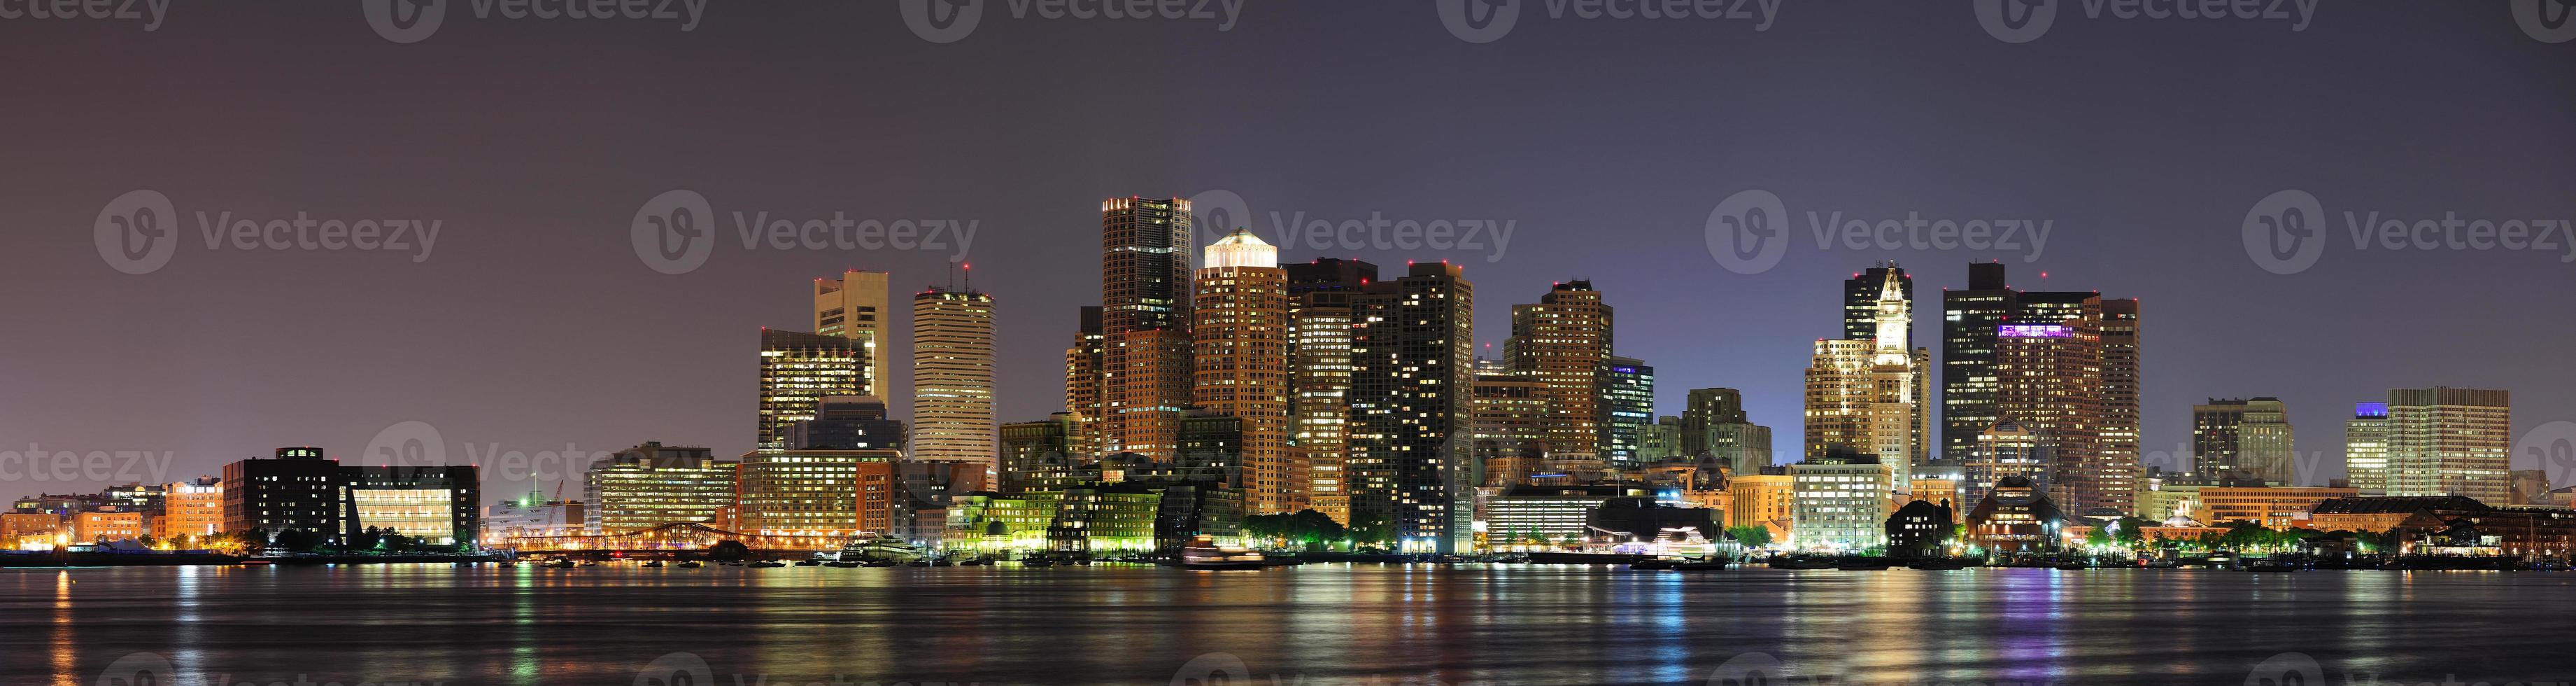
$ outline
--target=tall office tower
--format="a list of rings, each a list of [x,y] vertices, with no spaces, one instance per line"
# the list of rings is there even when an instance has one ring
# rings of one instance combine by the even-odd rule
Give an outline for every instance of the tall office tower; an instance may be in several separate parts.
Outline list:
[[[1728,466],[1739,476],[1758,474],[1771,465],[1771,431],[1769,427],[1751,423],[1743,405],[1740,390],[1728,388],[1691,389],[1682,419],[1682,449],[1689,456],[1709,455]]]
[[[1105,348],[1102,453],[1135,452],[1163,462],[1174,458],[1178,449],[1180,424],[1192,393],[1192,339],[1189,332],[1191,227],[1189,202],[1185,199],[1128,197],[1106,199],[1102,205],[1102,325]]]
[[[1340,522],[1349,522],[1349,501],[1343,464],[1347,457],[1348,394],[1352,375],[1351,342],[1353,319],[1352,298],[1377,277],[1377,266],[1366,262],[1327,258],[1303,264],[1286,264],[1290,302],[1294,435],[1296,447],[1306,460],[1308,506]]]
[[[1505,342],[1505,360],[1514,370],[1533,373],[1548,390],[1552,412],[1549,421],[1549,460],[1571,462],[1602,459],[1596,452],[1601,444],[1596,403],[1602,365],[1612,352],[1613,311],[1587,280],[1558,283],[1536,303],[1512,307],[1512,334]]]
[[[889,371],[890,348],[886,339],[891,333],[888,272],[848,270],[839,279],[815,279],[814,332],[818,335],[839,337],[858,342],[858,347],[869,362],[863,388],[856,394],[893,399],[895,382]]]
[[[1353,359],[1348,469],[1353,526],[1365,531],[1385,529],[1407,550],[1455,553],[1472,548],[1472,488],[1476,467],[1467,461],[1466,436],[1472,416],[1473,290],[1459,266],[1441,262],[1412,264],[1404,278],[1373,283],[1354,300]]]
[[[1533,374],[1488,367],[1480,360],[1473,382],[1473,419],[1470,430],[1472,460],[1484,470],[1483,486],[1498,487],[1524,484],[1538,471],[1545,456],[1543,447],[1548,437],[1544,427],[1551,407],[1545,389]]]
[[[2018,477],[2041,483],[2048,479],[2054,462],[2055,439],[2034,432],[2015,421],[2001,420],[1980,434],[1976,447],[1966,464],[1959,488],[1961,501],[1973,509],[1995,485],[2007,478]]]
[[[2248,399],[2213,399],[2193,407],[2193,443],[2197,472],[2211,480],[2259,481],[2269,485],[2290,485],[2294,476],[2294,456],[2291,433],[2284,404],[2278,398],[2259,397]]]
[[[994,353],[994,298],[970,287],[963,291],[934,287],[917,293],[913,298],[914,398],[910,457],[920,460],[972,461],[997,468]]]
[[[1074,448],[1082,423],[1070,413],[1053,413],[1047,420],[1005,424],[1000,427],[1003,459],[998,481],[998,490],[1004,494],[1017,494],[1033,490],[1051,490],[1063,488],[1073,482],[1079,452]]]
[[[2002,417],[1995,410],[1997,387],[1995,339],[1999,326],[2010,323],[2059,324],[2070,318],[2091,317],[2104,320],[2100,333],[2113,352],[2107,355],[2124,370],[2136,368],[2136,301],[2101,301],[2096,292],[2019,291],[2008,286],[2006,266],[2000,263],[1971,263],[1967,289],[1944,292],[1941,402],[1943,419],[1940,444],[1945,455],[1972,455],[1978,436]],[[2133,392],[2135,384],[2122,384],[2104,389],[2105,394]],[[2120,371],[2109,376],[2123,381],[2130,372]],[[2135,405],[2119,397],[2122,407]]]
[[[2063,505],[2071,512],[2082,513],[2097,507],[2112,507],[2115,491],[2104,491],[2097,482],[2099,461],[2095,450],[2100,422],[2100,338],[2097,319],[2080,318],[2057,324],[2008,324],[2000,326],[1996,341],[1998,387],[1996,408],[2002,417],[2051,442],[2052,462],[2045,478],[2038,480],[2053,502]],[[1993,483],[1975,484],[1990,489]]]
[[[763,328],[761,350],[758,445],[769,450],[786,447],[788,429],[794,422],[815,419],[820,399],[826,396],[864,395],[870,359],[863,344],[848,338]]]
[[[2508,503],[2510,458],[2513,445],[2509,391],[2438,387],[2423,389],[2392,389],[2388,396],[2388,424],[2389,496],[2466,496],[2490,504]]]
[[[1844,340],[1872,340],[1876,335],[1880,308],[1888,280],[1892,277],[1897,282],[1901,299],[1910,312],[1915,301],[1914,282],[1904,269],[1891,262],[1878,265],[1856,274],[1845,282],[1843,302]]]
[[[1594,415],[1597,423],[1599,440],[1595,454],[1611,464],[1623,469],[1637,466],[1640,462],[1641,435],[1653,422],[1654,369],[1637,359],[1613,356],[1604,359],[1594,386],[1597,390]]]
[[[1074,421],[1070,454],[1078,456],[1098,455],[1104,405],[1105,347],[1102,326],[1102,308],[1098,306],[1084,306],[1080,308],[1079,329],[1074,345],[1066,351],[1066,410]]]
[[[1894,473],[1892,485],[1898,493],[1909,493],[1913,466],[1926,461],[1929,424],[1925,371],[1928,352],[1910,349],[1911,311],[1903,295],[1901,272],[1883,271],[1874,331],[1870,339],[1817,341],[1815,357],[1806,375],[1807,426],[1806,459],[1812,461],[1837,451],[1873,455]]]
[[[2141,418],[2142,378],[2140,348],[2140,312],[2138,299],[2104,299],[2099,302],[2102,379],[2100,402],[2102,413],[2097,445],[2096,485],[2105,491],[2105,500],[2134,503],[2144,486],[2144,468],[2141,462],[2142,423]]]
[[[1246,514],[1288,513],[1309,486],[1292,468],[1291,369],[1289,302],[1286,271],[1278,266],[1277,250],[1243,228],[1205,247],[1203,267],[1196,272],[1193,403],[1205,413],[1240,418],[1242,484]]]
[[[2389,451],[2388,438],[2390,410],[2387,402],[2363,402],[2356,404],[2353,418],[2347,421],[2344,458],[2350,486],[2359,490],[2361,495],[2383,495],[2389,492]]]

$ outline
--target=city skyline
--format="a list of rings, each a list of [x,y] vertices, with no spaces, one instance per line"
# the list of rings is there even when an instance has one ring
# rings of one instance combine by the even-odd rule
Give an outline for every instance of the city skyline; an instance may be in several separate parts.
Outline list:
[[[2152,299],[2157,323],[2147,335],[2143,449],[2152,456],[2188,444],[2190,406],[2211,397],[2282,396],[2306,452],[2338,453],[2350,403],[2383,398],[2388,388],[2504,388],[2516,392],[2515,435],[2576,417],[2576,388],[2552,378],[2576,323],[2532,314],[2565,311],[2572,270],[2552,253],[2354,248],[2341,210],[2403,218],[2573,216],[2555,160],[2576,143],[2522,96],[2566,81],[2548,51],[2488,8],[2348,8],[2314,30],[2373,36],[2394,26],[2429,31],[2425,41],[2363,49],[2350,42],[2222,41],[2166,58],[2172,69],[2032,65],[1951,7],[1812,8],[1763,36],[1679,48],[1710,65],[1758,60],[1763,46],[1790,41],[1856,55],[1958,54],[1948,65],[1874,59],[1723,76],[1632,76],[1618,68],[1653,55],[1628,45],[1677,30],[1647,23],[1524,25],[1514,46],[1586,45],[1566,67],[1470,68],[1486,54],[1451,39],[1427,11],[1343,24],[1334,8],[1271,7],[1232,33],[1183,31],[1173,26],[1097,26],[1150,42],[1034,24],[995,23],[958,47],[964,53],[1070,55],[1029,80],[1039,101],[1063,104],[1061,117],[1009,117],[1024,130],[993,134],[1008,101],[924,97],[962,79],[998,77],[1000,67],[973,63],[865,78],[915,108],[877,113],[876,130],[797,112],[734,108],[760,91],[713,82],[669,110],[634,95],[586,101],[577,82],[492,68],[478,53],[530,63],[547,54],[540,40],[482,24],[453,26],[435,40],[381,51],[382,39],[350,19],[275,8],[204,14],[132,42],[104,79],[45,72],[11,76],[23,88],[147,112],[165,102],[108,84],[149,84],[204,115],[133,129],[35,112],[28,123],[81,144],[31,143],[12,251],[35,259],[0,279],[29,333],[0,374],[22,391],[0,401],[0,449],[174,453],[169,481],[279,446],[315,444],[357,464],[377,436],[412,421],[438,429],[454,461],[564,449],[611,452],[648,439],[736,454],[752,447],[741,421],[753,328],[810,326],[800,282],[854,268],[935,283],[962,254],[1009,307],[997,361],[998,422],[1039,420],[1060,406],[1061,354],[1079,306],[1095,298],[1090,208],[1099,198],[1239,197],[1250,226],[1291,262],[1356,256],[1392,272],[1410,258],[1466,265],[1490,306],[1478,312],[1479,349],[1509,330],[1508,306],[1531,300],[1545,282],[1588,279],[1626,316],[1618,352],[1658,370],[1657,415],[1680,415],[1683,389],[1739,388],[1752,421],[1773,428],[1773,454],[1797,455],[1798,373],[1835,315],[1832,279],[1896,259],[1917,278],[1915,341],[1938,340],[1933,293],[1966,287],[1965,263],[2000,258],[2014,270],[2012,287]],[[610,129],[533,137],[526,153],[608,167],[595,175],[464,151],[442,123],[484,114],[475,104],[249,55],[239,80],[195,74],[183,56],[228,32],[346,48],[354,65],[439,84],[461,69],[531,111],[494,114],[493,131],[559,131],[559,121],[636,116],[679,141]],[[860,8],[743,12],[676,42],[718,63],[781,43],[821,62],[874,60],[910,51],[909,31]],[[444,221],[436,241],[402,254],[205,247],[196,219],[413,216]],[[980,222],[970,249],[780,251],[736,243],[732,213]],[[2016,249],[1817,249],[1807,213],[1871,221],[2018,217],[2054,222],[2046,243]],[[711,203],[723,242],[702,267],[666,275],[637,259],[626,232],[638,206],[675,187]],[[2311,191],[2331,212],[2326,253],[2312,268],[2276,275],[2247,255],[2239,228],[2249,209],[2283,188]],[[138,187],[165,193],[179,214],[179,253],[139,276],[102,263],[90,229],[102,206]],[[1734,273],[1706,250],[1709,209],[1748,189],[1777,194],[1795,239],[1775,266]],[[1515,223],[1474,233],[1484,248],[1447,250],[1276,241],[1278,221],[1488,219]],[[1388,37],[1363,51],[1389,78],[1322,80],[1339,70],[1229,56],[1208,64],[1179,58],[1213,48],[1296,46],[1313,29]],[[1886,104],[1841,87],[1904,78],[1977,91],[2034,80],[2154,85],[2171,103],[2140,101],[2128,87],[2040,95],[2009,87],[1992,98]],[[1154,64],[1204,96],[1095,102],[1078,86],[1103,65]],[[1523,81],[1584,97],[1658,88],[1672,104],[1626,115],[1561,109],[1510,94]],[[2023,46],[2045,54],[2103,57],[2153,44],[2148,23],[2070,26],[2093,34]],[[1340,109],[1345,97],[1406,101],[1431,95],[1497,115],[1460,123],[1408,111],[1382,125]],[[955,161],[918,159],[921,170],[847,165],[847,156],[917,138],[969,141]],[[233,86],[355,95],[354,118],[252,107]],[[2250,65],[2310,76],[2286,91],[2227,86],[2193,96],[2199,76]],[[2427,64],[2487,64],[2439,48],[2488,44],[2509,69],[2464,84]],[[572,343],[560,332],[683,325],[644,344],[606,348]],[[258,164],[267,142],[309,134],[334,163]],[[487,179],[344,163],[382,156],[472,163]],[[26,38],[29,50],[53,41],[125,40],[116,26],[71,23]],[[2396,103],[2339,88],[2363,74],[2433,96]],[[700,73],[636,45],[603,49],[649,68]],[[2245,124],[2176,128],[2172,107]],[[2091,155],[2135,160],[2118,170],[2065,170]],[[908,382],[909,346],[892,344],[891,374]],[[1248,84],[1225,70],[1260,65],[1277,80]],[[2502,119],[2482,128],[2445,124],[2458,111]],[[612,71],[615,84],[660,89],[661,79]],[[2369,176],[2335,173],[2393,162],[2410,172]],[[2439,149],[2393,148],[2387,141],[2442,137]],[[1158,136],[1179,121],[1240,122]],[[1644,121],[1733,121],[1727,126],[1632,126]],[[115,386],[68,370],[119,368]],[[826,23],[881,41],[833,41]],[[2334,116],[2364,108],[2389,113],[2372,123]],[[1958,25],[1955,32],[1894,32],[1899,25]],[[2500,172],[2472,182],[2444,171],[2463,167]],[[506,390],[527,408],[499,408],[484,400]],[[2504,336],[2464,323],[2516,322]],[[550,483],[491,483],[491,495]],[[2257,35],[2251,26],[2213,26],[2222,35]],[[107,480],[29,490],[94,490]]]

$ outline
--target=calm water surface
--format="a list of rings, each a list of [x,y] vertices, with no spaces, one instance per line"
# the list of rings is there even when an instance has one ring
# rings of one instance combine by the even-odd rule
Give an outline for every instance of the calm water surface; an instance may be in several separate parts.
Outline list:
[[[2281,686],[2342,684],[2348,681],[2576,682],[2576,574],[2535,572],[2311,572],[2283,575],[2191,570],[1747,571],[1687,574],[1584,567],[1320,565],[1260,572],[1198,573],[1152,568],[649,569],[611,566],[577,570],[394,565],[323,568],[150,568],[0,571],[0,684],[239,684],[243,683],[650,684],[968,683],[1323,684],[1362,683],[1689,684],[1793,683],[1821,676],[1843,683],[2242,684],[2289,669]],[[165,663],[178,674],[155,681],[122,678],[125,671]]]

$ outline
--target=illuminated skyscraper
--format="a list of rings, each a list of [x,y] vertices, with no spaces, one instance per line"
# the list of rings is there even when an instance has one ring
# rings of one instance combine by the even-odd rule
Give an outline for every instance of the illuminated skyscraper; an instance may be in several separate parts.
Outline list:
[[[918,460],[969,461],[996,467],[999,454],[996,438],[994,353],[994,298],[970,287],[961,291],[935,287],[916,294],[913,299],[914,388],[915,395],[910,456]]]
[[[1524,484],[1539,468],[1544,455],[1543,445],[1547,439],[1544,423],[1549,414],[1548,395],[1534,374],[1510,371],[1497,364],[1490,369],[1478,369],[1473,382],[1474,419],[1471,424],[1472,458],[1484,471],[1482,486],[1500,487]]]
[[[1079,328],[1074,345],[1066,351],[1066,409],[1071,421],[1071,441],[1067,448],[1070,455],[1089,456],[1098,454],[1104,407],[1105,344],[1103,336],[1101,306],[1082,306],[1079,315]]]
[[[1549,433],[1548,458],[1553,462],[1568,464],[1602,459],[1598,452],[1602,445],[1597,402],[1603,365],[1612,352],[1613,311],[1586,279],[1555,284],[1537,303],[1512,307],[1512,335],[1505,341],[1505,359],[1513,370],[1534,374],[1549,394],[1551,412],[1546,427]]]
[[[2509,391],[2439,387],[2423,389],[2392,389],[2388,398],[2388,496],[2465,496],[2487,503],[2509,503],[2511,451],[2513,447]]]
[[[2389,451],[2388,439],[2390,410],[2387,402],[2363,402],[2356,405],[2353,418],[2347,421],[2344,455],[2349,484],[2363,495],[2386,495],[2389,487]]]
[[[1596,454],[1609,463],[1623,469],[1637,466],[1640,462],[1641,436],[1654,420],[1653,410],[1655,377],[1653,368],[1634,358],[1612,356],[1605,359],[1594,384],[1597,394],[1595,413],[1600,440]]]
[[[1996,368],[1996,334],[2003,323],[2059,324],[2070,318],[2093,318],[2104,348],[2105,373],[2101,389],[2108,425],[2100,431],[2110,443],[2105,453],[2135,464],[2135,441],[2126,437],[2136,433],[2139,354],[2139,307],[2135,299],[2102,300],[2097,292],[2021,291],[2008,286],[2006,265],[1999,263],[1970,263],[1967,289],[1943,292],[1942,423],[1940,446],[1944,456],[1972,455],[1978,436],[2001,418],[1995,407],[2000,380]]]
[[[1411,264],[1406,278],[1372,283],[1354,302],[1353,381],[1349,398],[1352,416],[1347,474],[1352,491],[1352,526],[1363,531],[1388,531],[1405,549],[1454,553],[1473,548],[1471,491],[1477,466],[1469,464],[1466,438],[1472,418],[1473,290],[1461,267],[1443,262]]]
[[[2097,465],[2098,428],[2100,424],[2101,348],[2097,320],[2086,318],[2058,324],[2005,324],[1996,336],[1998,389],[1996,407],[2004,420],[2018,425],[2049,445],[2052,462],[2045,477],[2033,479],[2051,498],[2078,513],[2094,507],[2120,507],[2126,513],[2134,503],[2112,504],[2087,465]]]
[[[1689,391],[1682,421],[1682,449],[1687,456],[1709,455],[1731,468],[1737,476],[1758,474],[1772,463],[1771,428],[1750,422],[1742,401],[1741,392],[1730,388],[1703,388]]]
[[[864,395],[869,359],[862,344],[848,338],[782,330],[762,329],[758,437],[761,448],[784,448],[789,426],[798,421],[814,419],[822,396]]]
[[[1818,340],[1814,357],[1806,376],[1806,460],[1813,461],[1841,451],[1873,456],[1893,473],[1891,484],[1897,493],[1909,492],[1913,467],[1926,459],[1928,420],[1927,393],[1923,388],[1928,352],[1910,348],[1911,310],[1903,295],[1901,271],[1883,271],[1875,325],[1870,340]]]
[[[1104,345],[1102,453],[1134,452],[1167,462],[1177,455],[1181,418],[1192,397],[1192,338],[1189,331],[1191,230],[1189,202],[1180,198],[1156,199],[1133,197],[1106,199],[1102,205],[1102,322]]]
[[[1206,247],[1203,267],[1197,271],[1193,403],[1206,413],[1240,418],[1241,482],[1249,515],[1292,512],[1310,486],[1291,460],[1291,367],[1289,303],[1286,271],[1278,266],[1277,251],[1246,230],[1238,230]]]
[[[1344,466],[1348,454],[1349,392],[1352,380],[1351,341],[1354,321],[1352,299],[1377,278],[1377,266],[1362,261],[1325,258],[1302,264],[1285,264],[1290,300],[1294,434],[1295,447],[1306,463],[1308,506],[1340,522],[1349,522],[1349,497]]]
[[[887,336],[891,335],[888,272],[848,270],[839,279],[817,279],[815,283],[814,332],[819,335],[840,337],[856,341],[861,352],[869,362],[862,386],[856,394],[892,398],[894,380],[888,367],[889,351]]]
[[[2258,397],[2249,399],[2213,399],[2193,407],[2194,445],[2196,468],[2204,477],[2213,480],[2257,481],[2276,486],[2293,484],[2294,448],[2285,406],[2278,398]]]

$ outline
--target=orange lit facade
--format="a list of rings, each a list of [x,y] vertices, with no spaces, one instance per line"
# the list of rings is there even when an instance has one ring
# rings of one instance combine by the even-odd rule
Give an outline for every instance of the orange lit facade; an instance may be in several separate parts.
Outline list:
[[[1289,449],[1291,384],[1287,273],[1277,266],[1277,251],[1246,230],[1240,230],[1206,247],[1205,268],[1198,270],[1193,323],[1194,346],[1193,403],[1208,414],[1241,418],[1241,475],[1247,515],[1291,512],[1307,488],[1304,477],[1294,472]]]

